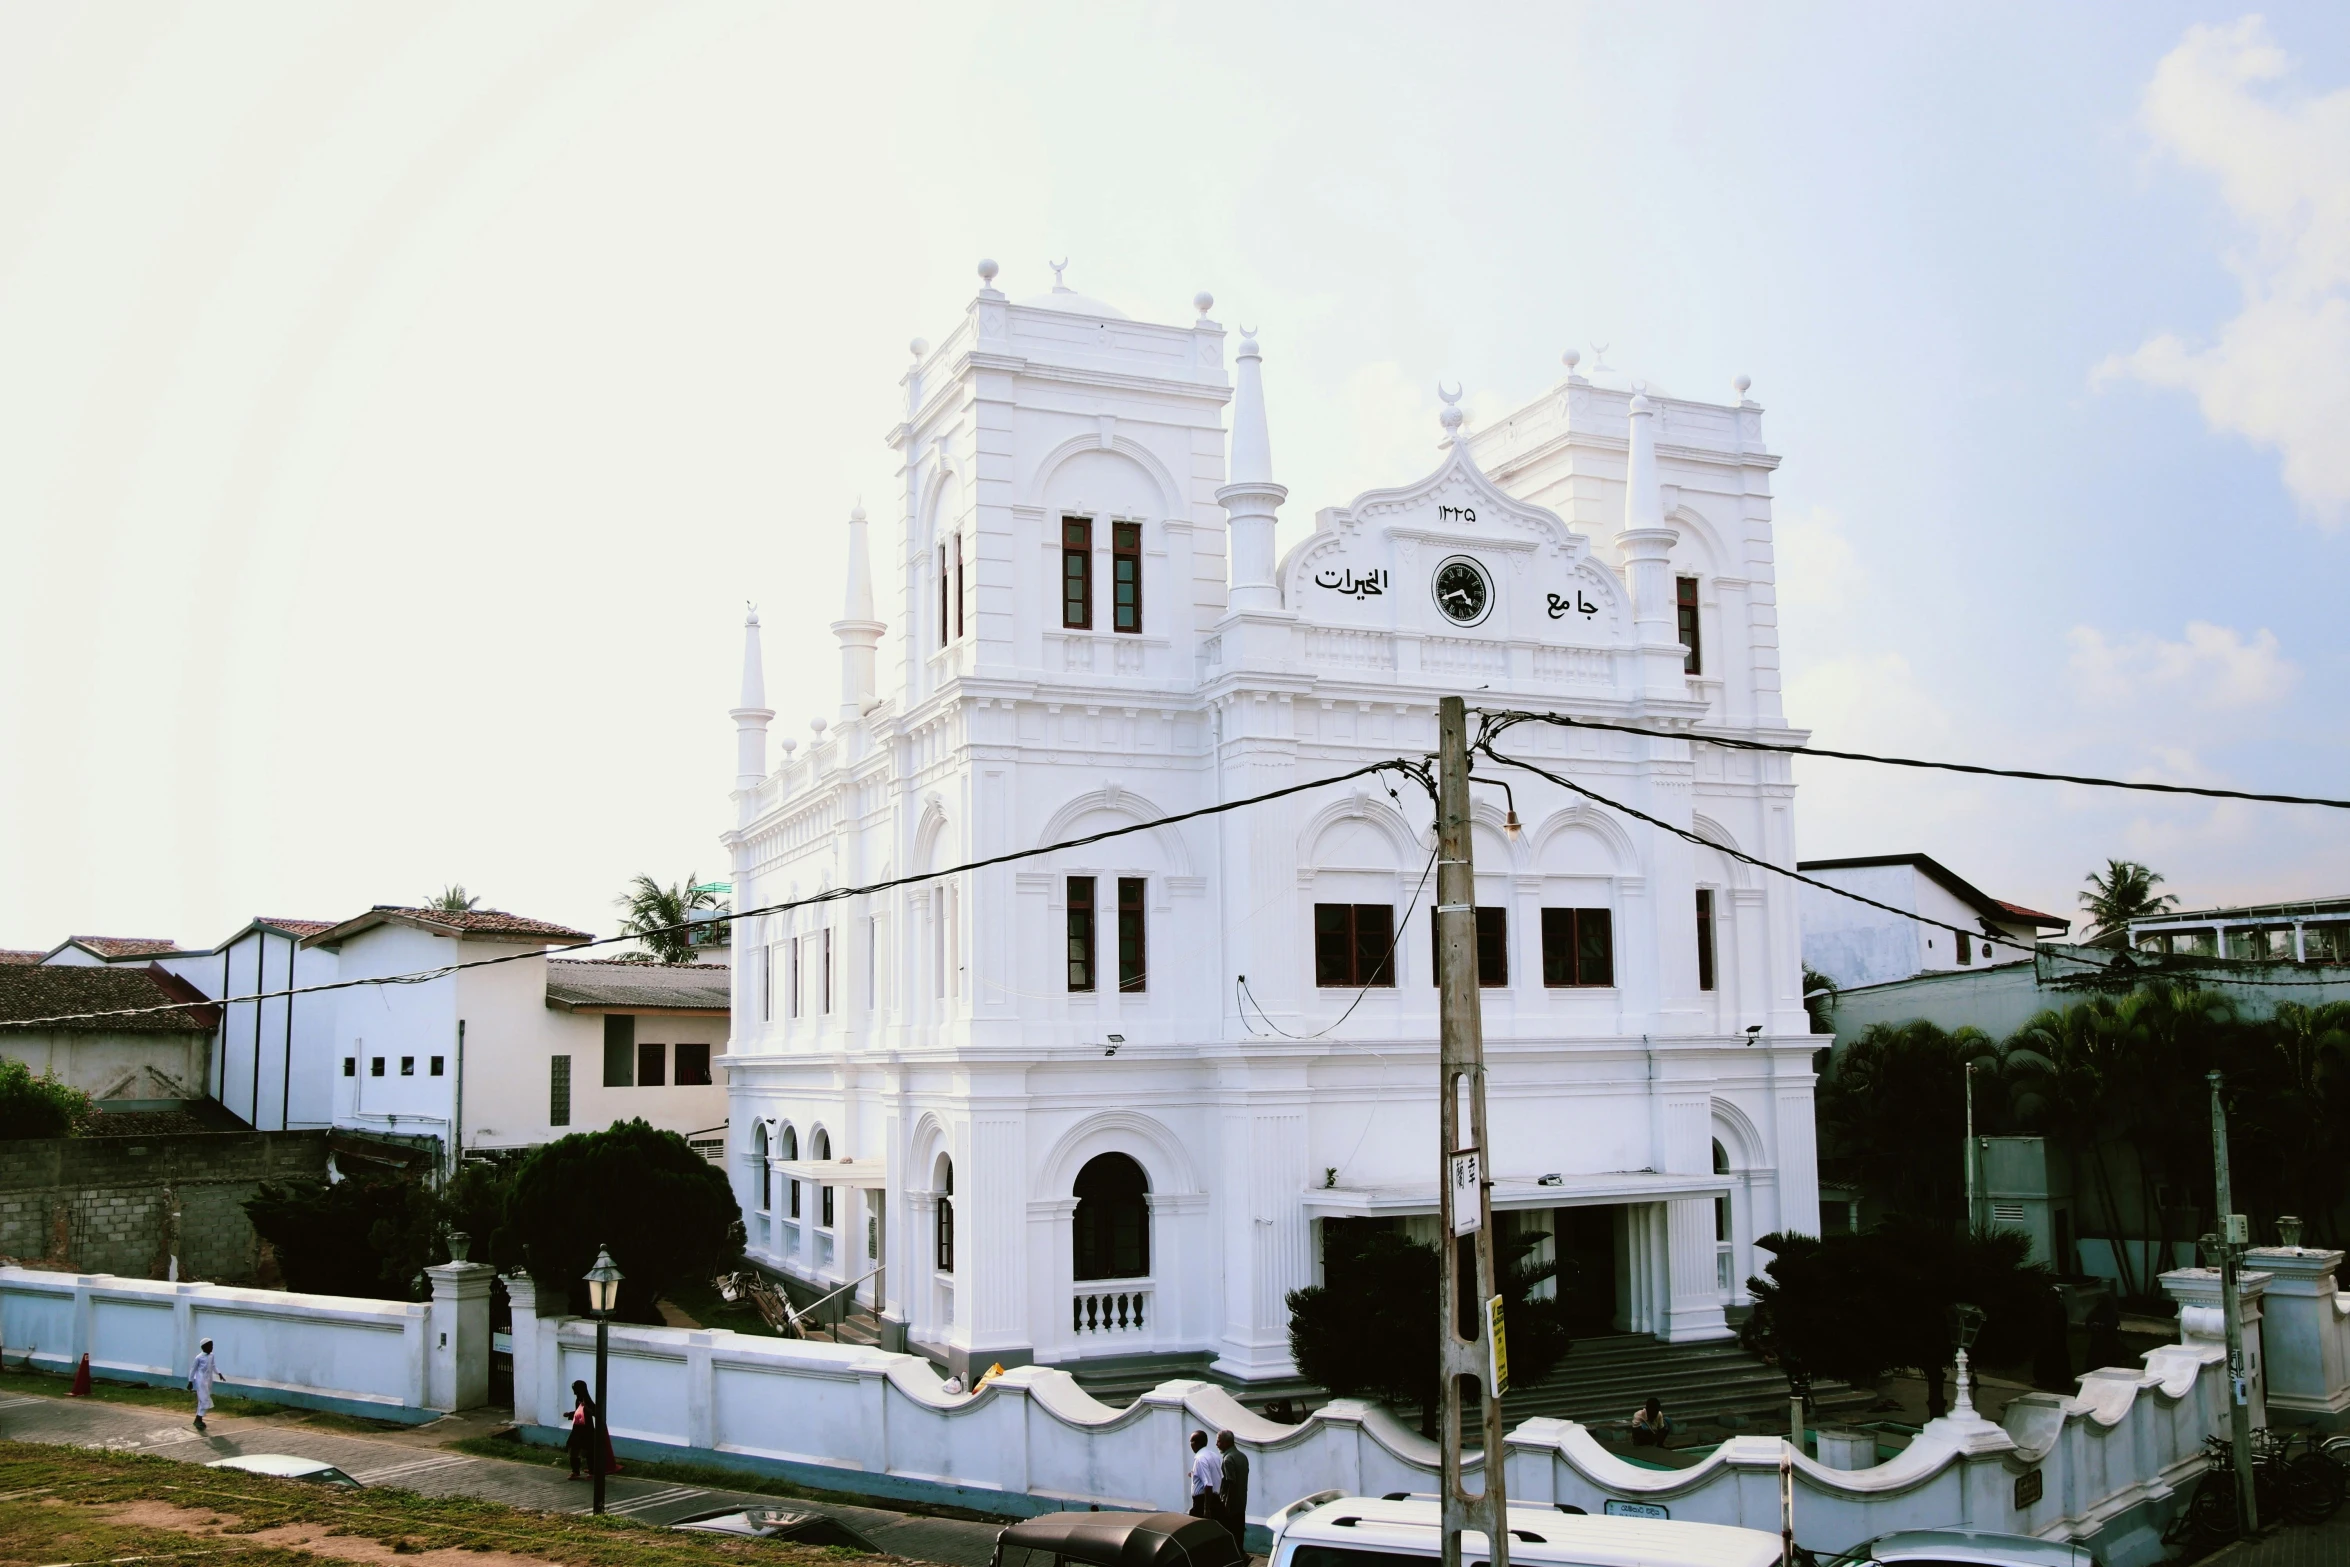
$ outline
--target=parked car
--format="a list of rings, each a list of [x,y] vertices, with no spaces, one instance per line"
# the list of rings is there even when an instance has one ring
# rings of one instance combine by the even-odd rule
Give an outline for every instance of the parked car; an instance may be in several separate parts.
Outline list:
[[[1172,1513],[1086,1512],[1051,1513],[1010,1526],[999,1533],[991,1567],[1206,1567],[1247,1567],[1248,1560],[1228,1530],[1215,1521]]]
[[[1913,1530],[1886,1534],[1835,1557],[1826,1567],[2100,1567],[2088,1546],[2025,1535],[1962,1530]]]
[[[278,1478],[294,1479],[347,1488],[361,1488],[361,1484],[337,1466],[314,1459],[278,1454],[245,1454],[209,1461],[204,1467],[235,1470]]]
[[[839,1520],[820,1512],[764,1508],[742,1509],[737,1508],[674,1521],[668,1527],[677,1530],[718,1533],[746,1537],[789,1541],[800,1544],[839,1547],[873,1554],[877,1548]]]
[[[1513,1504],[1508,1510],[1510,1561],[1537,1567],[1777,1567],[1783,1545],[1778,1534],[1737,1527],[1642,1517],[1596,1516],[1533,1504]],[[1440,1557],[1441,1507],[1433,1497],[1355,1497],[1323,1492],[1288,1505],[1267,1520],[1274,1536],[1268,1567],[1411,1567]],[[1469,1561],[1482,1562],[1484,1546],[1468,1546],[1479,1553]]]

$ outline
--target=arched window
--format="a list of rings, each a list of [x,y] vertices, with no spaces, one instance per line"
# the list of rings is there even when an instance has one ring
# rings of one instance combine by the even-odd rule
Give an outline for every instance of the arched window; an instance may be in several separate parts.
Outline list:
[[[786,1162],[796,1161],[799,1155],[797,1130],[787,1123],[782,1129],[780,1143],[780,1158]],[[787,1177],[785,1183],[787,1198],[787,1217],[797,1220],[801,1215],[800,1182]]]
[[[1094,1157],[1079,1172],[1072,1191],[1077,1200],[1074,1218],[1073,1275],[1077,1281],[1147,1277],[1150,1271],[1147,1181],[1141,1166],[1124,1153],[1107,1153]]]
[[[751,1156],[756,1167],[758,1185],[756,1203],[757,1212],[770,1212],[771,1170],[769,1159],[769,1142],[765,1124],[755,1121],[751,1146]]]
[[[953,1171],[950,1159],[942,1154],[938,1163],[938,1191],[935,1257],[935,1268],[938,1273],[952,1275],[954,1271],[954,1236]]]
[[[1715,1208],[1717,1243],[1723,1243],[1732,1240],[1731,1231],[1730,1202],[1727,1194],[1716,1197]],[[1720,1176],[1732,1173],[1729,1157],[1723,1143],[1716,1138],[1712,1143],[1713,1172]]]
[[[834,1189],[828,1184],[820,1187],[820,1208],[819,1223],[822,1228],[831,1229],[835,1223],[834,1201]],[[810,1159],[817,1161],[827,1161],[832,1157],[828,1131],[820,1127],[815,1131],[810,1150]]]

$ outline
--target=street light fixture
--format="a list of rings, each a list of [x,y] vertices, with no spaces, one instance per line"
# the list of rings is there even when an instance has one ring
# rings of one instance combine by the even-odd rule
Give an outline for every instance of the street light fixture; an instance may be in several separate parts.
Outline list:
[[[605,1510],[605,1479],[610,1440],[606,1403],[609,1320],[617,1306],[623,1274],[613,1262],[607,1246],[600,1244],[597,1260],[584,1277],[588,1290],[590,1312],[596,1318],[595,1429],[591,1436],[590,1466],[593,1479],[592,1513],[600,1516]]]
[[[1976,1413],[1971,1400],[1971,1384],[1969,1368],[1969,1352],[1986,1320],[1986,1314],[1982,1308],[1968,1303],[1957,1303],[1950,1308],[1949,1325],[1956,1347],[1956,1391],[1951,1413],[1954,1417],[1974,1418]]]

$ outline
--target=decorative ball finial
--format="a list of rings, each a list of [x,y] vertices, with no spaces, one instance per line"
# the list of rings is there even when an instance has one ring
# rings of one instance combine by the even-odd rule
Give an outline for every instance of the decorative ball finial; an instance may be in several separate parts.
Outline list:
[[[781,740],[780,747],[788,764],[797,748],[799,742],[795,738],[786,736]]]
[[[1054,274],[1054,292],[1062,292],[1069,291],[1066,286],[1062,275],[1069,262],[1065,256],[1061,261],[1047,263]]]
[[[1204,319],[1214,304],[1214,297],[1210,292],[1203,290],[1194,296],[1193,303],[1197,312]]]
[[[911,355],[918,360],[928,354],[930,346],[925,338],[918,336],[910,340],[908,347]]]
[[[999,270],[997,263],[992,259],[983,258],[978,263],[977,272],[982,281],[984,287],[992,287]]]
[[[809,722],[818,742],[821,742],[824,732],[828,726],[827,720],[817,716]]]
[[[1733,383],[1734,389],[1742,400],[1751,387],[1752,383],[1750,378],[1743,374],[1735,376]]]
[[[852,524],[861,524],[867,521],[867,514],[862,506],[861,497],[853,507],[849,519]]]
[[[1437,385],[1438,394],[1444,405],[1439,416],[1440,423],[1448,433],[1457,432],[1465,417],[1461,409],[1457,406],[1463,390],[1462,386],[1457,382],[1449,392],[1440,381]]]
[[[1581,356],[1578,349],[1571,347],[1562,353],[1561,360],[1570,375],[1575,372],[1580,362]]]

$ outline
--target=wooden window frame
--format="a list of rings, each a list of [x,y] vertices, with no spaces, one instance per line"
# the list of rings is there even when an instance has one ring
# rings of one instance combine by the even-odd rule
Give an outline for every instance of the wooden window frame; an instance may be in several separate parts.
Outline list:
[[[1117,883],[1118,990],[1122,993],[1144,993],[1147,989],[1147,878],[1120,877]]]
[[[1089,876],[1069,876],[1065,883],[1066,970],[1065,975],[1068,994],[1092,994],[1098,991],[1098,924],[1096,916],[1096,878]]]
[[[1695,903],[1698,989],[1702,992],[1716,991],[1718,982],[1718,964],[1715,889],[1696,888]]]
[[[1541,910],[1543,981],[1546,988],[1610,988],[1614,987],[1612,908],[1546,907]],[[1604,966],[1587,962],[1588,938],[1596,927],[1606,956]]]
[[[639,1040],[636,1044],[636,1087],[667,1087],[668,1048],[666,1042]]]
[[[1142,524],[1138,521],[1115,521],[1111,525],[1112,547],[1112,628],[1116,633],[1139,634],[1143,628],[1143,591]]]
[[[1394,957],[1396,939],[1392,904],[1317,903],[1314,907],[1315,980],[1318,988],[1395,988]]]
[[[1060,588],[1063,611],[1062,629],[1091,630],[1093,623],[1092,571],[1093,521],[1090,517],[1064,516],[1061,521]]]
[[[1676,620],[1679,639],[1685,651],[1685,674],[1695,676],[1703,674],[1701,635],[1701,617],[1698,577],[1676,577]]]

